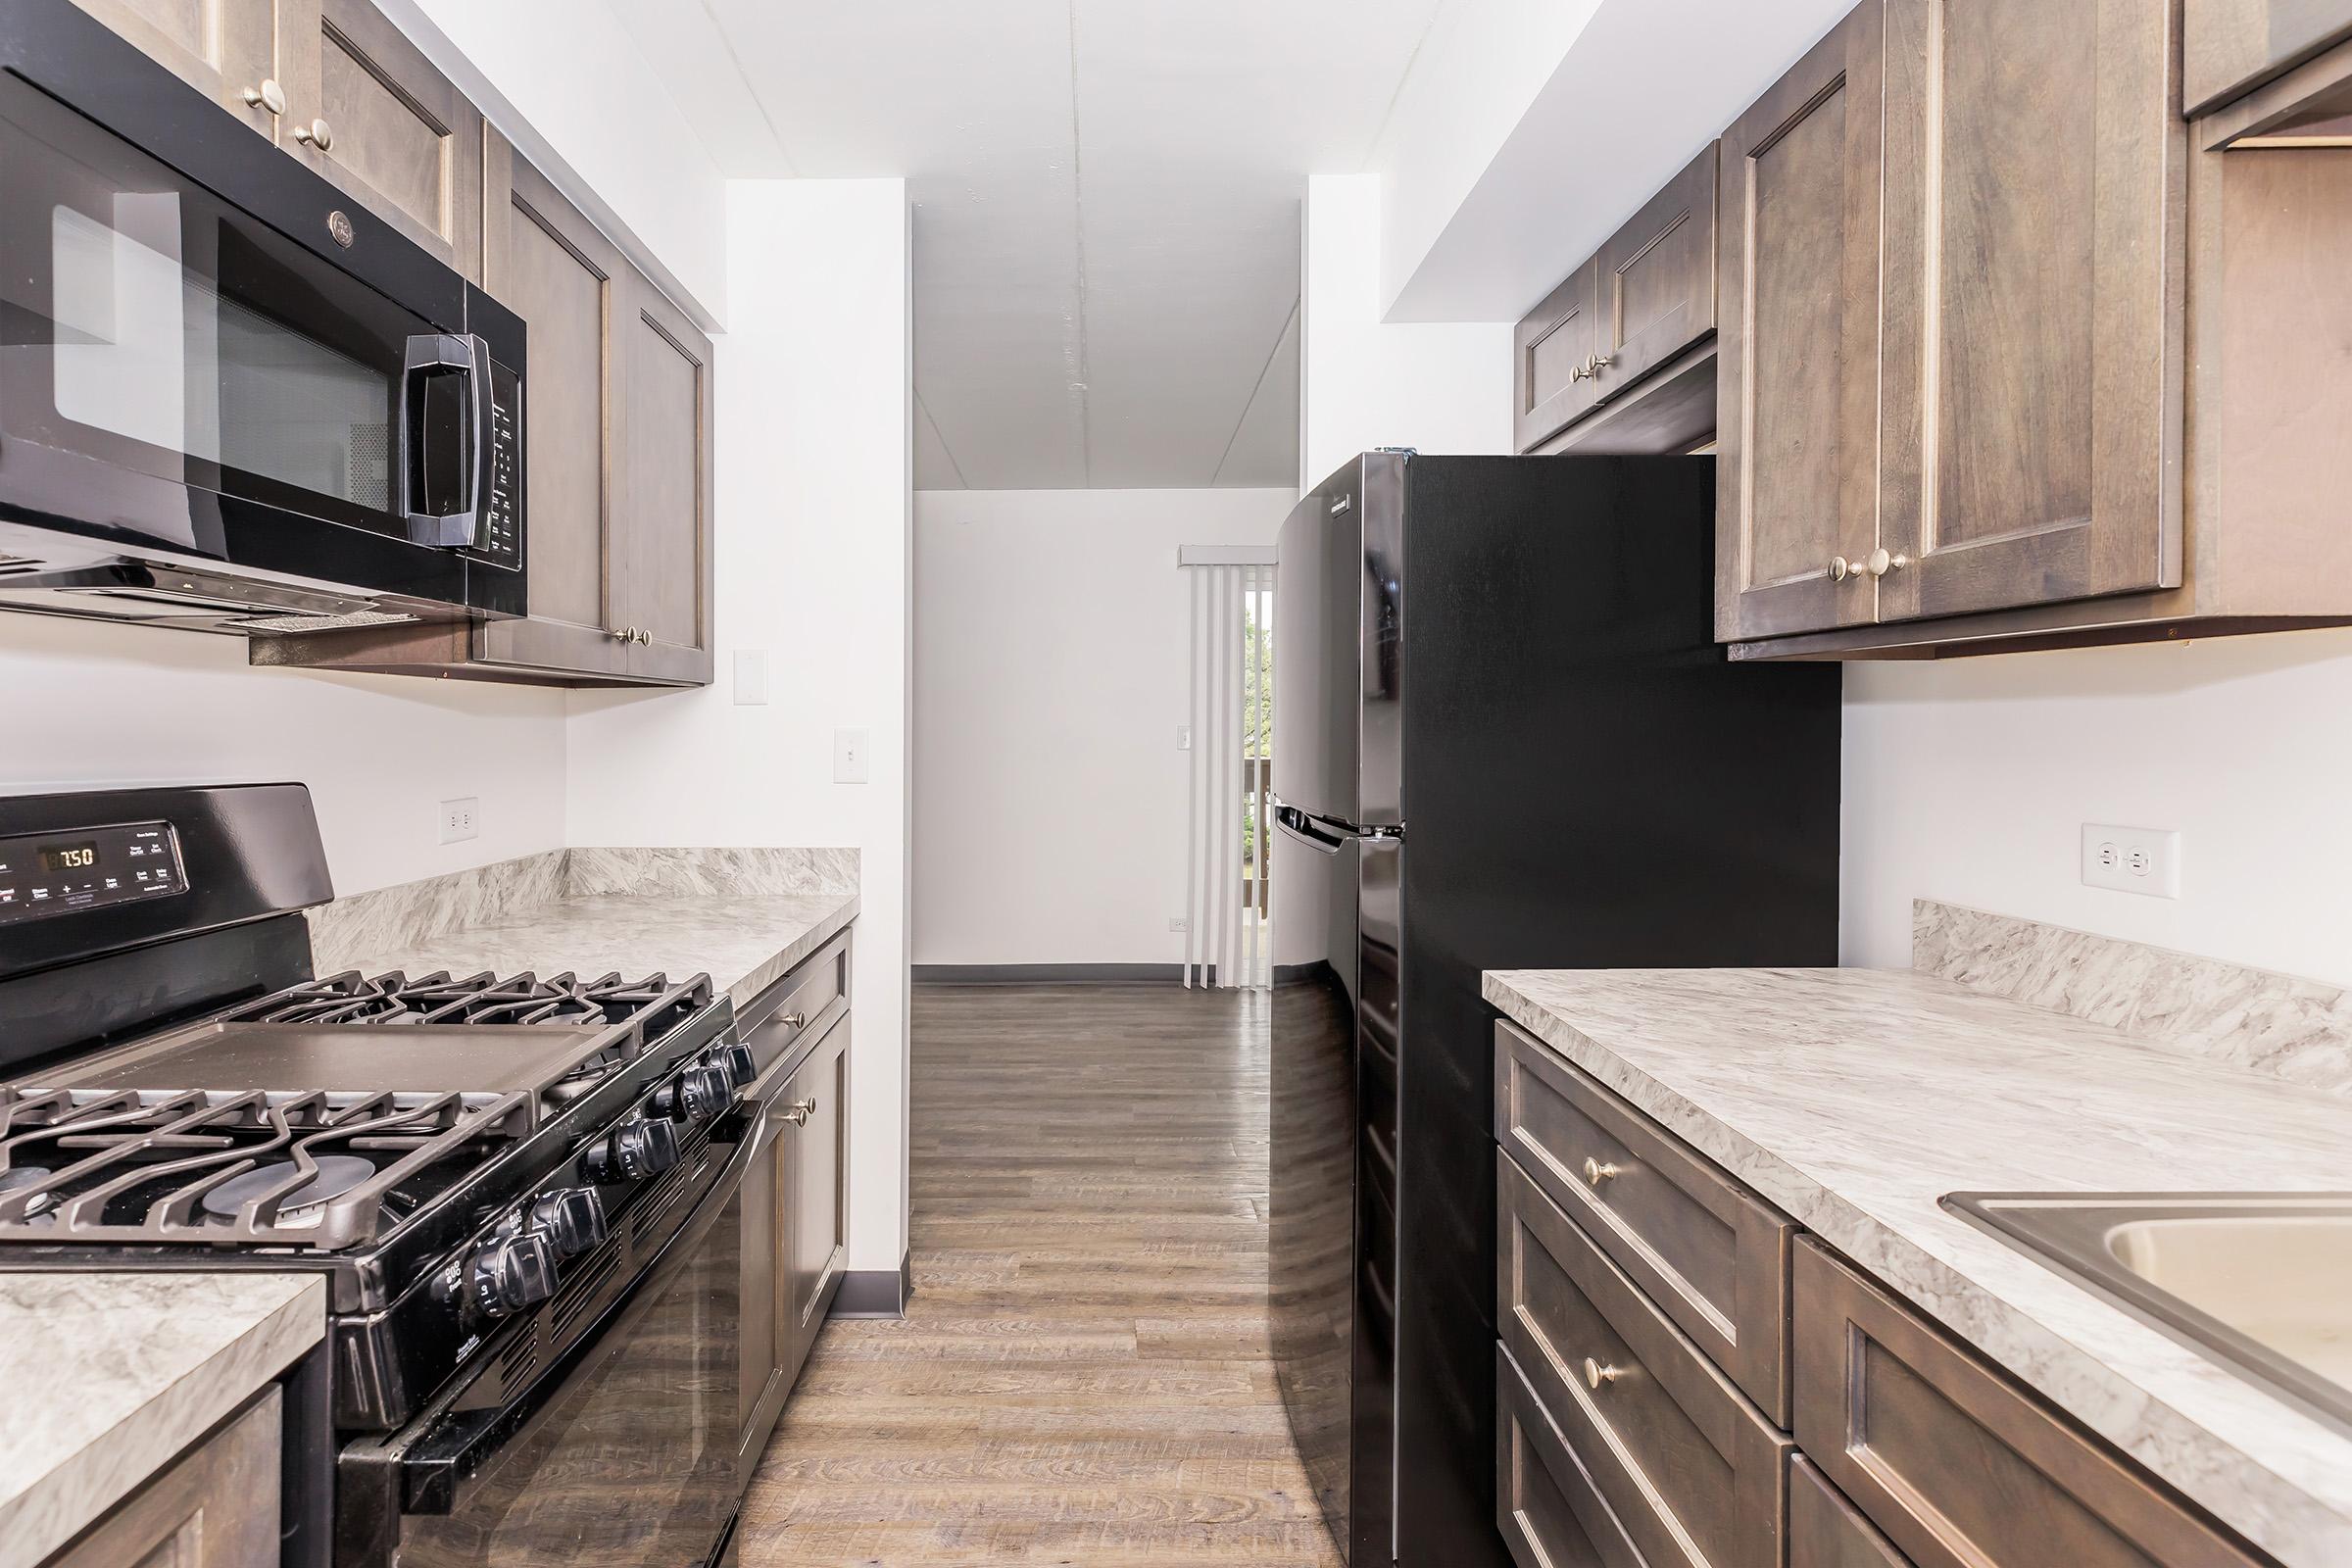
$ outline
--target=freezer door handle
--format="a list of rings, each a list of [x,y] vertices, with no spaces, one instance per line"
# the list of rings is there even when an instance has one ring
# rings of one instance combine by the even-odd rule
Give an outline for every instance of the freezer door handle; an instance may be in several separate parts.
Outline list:
[[[1309,848],[1326,855],[1337,855],[1344,840],[1296,807],[1278,806],[1275,811],[1276,825],[1285,834]]]

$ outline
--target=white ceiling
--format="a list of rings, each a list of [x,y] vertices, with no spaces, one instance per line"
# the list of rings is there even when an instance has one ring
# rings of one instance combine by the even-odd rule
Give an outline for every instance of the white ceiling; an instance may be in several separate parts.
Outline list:
[[[1297,481],[1298,210],[1306,173],[1362,170],[1439,0],[611,0],[725,172],[742,177],[907,175],[913,211],[917,486],[926,489],[1289,485]]]

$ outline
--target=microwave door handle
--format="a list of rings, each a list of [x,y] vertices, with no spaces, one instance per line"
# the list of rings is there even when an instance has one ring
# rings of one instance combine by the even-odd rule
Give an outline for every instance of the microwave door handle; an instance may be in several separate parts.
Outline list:
[[[402,506],[411,542],[440,548],[478,548],[488,511],[493,409],[488,384],[490,350],[480,335],[427,333],[411,336],[405,348],[401,406],[401,449]],[[466,443],[462,453],[436,454],[429,449],[424,417],[427,389],[435,378],[458,378],[465,409],[463,424],[449,434],[463,434]],[[425,479],[435,461],[463,463],[463,476],[448,490],[464,498],[464,507],[441,514],[428,510]]]

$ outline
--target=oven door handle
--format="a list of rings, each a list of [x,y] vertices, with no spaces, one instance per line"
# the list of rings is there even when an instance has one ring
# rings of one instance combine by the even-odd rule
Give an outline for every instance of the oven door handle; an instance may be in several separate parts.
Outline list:
[[[491,355],[487,341],[479,335],[428,333],[412,336],[406,344],[400,409],[400,462],[401,503],[411,542],[440,548],[476,548],[485,544],[494,411],[489,381]],[[456,423],[430,418],[428,405],[437,382],[456,380],[465,411]],[[435,481],[448,464],[460,465],[456,479]],[[435,501],[454,500],[462,504],[434,511]]]
[[[654,1258],[607,1309],[598,1325],[514,1397],[495,1410],[452,1418],[437,1406],[418,1420],[416,1437],[399,1456],[401,1512],[408,1515],[447,1515],[462,1508],[492,1468],[500,1451],[528,1438],[578,1384],[595,1370],[605,1348],[632,1331],[687,1265],[719,1221],[766,1143],[769,1106],[756,1106],[753,1123],[692,1213],[664,1240]]]

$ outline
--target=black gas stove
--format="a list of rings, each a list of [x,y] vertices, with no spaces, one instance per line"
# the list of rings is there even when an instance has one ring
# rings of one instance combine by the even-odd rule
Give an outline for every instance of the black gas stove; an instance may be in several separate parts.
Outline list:
[[[546,1444],[551,1413],[630,1353],[627,1326],[665,1293],[742,1175],[740,1153],[766,1109],[752,1091],[758,1067],[708,977],[469,973],[313,975],[302,908],[332,896],[307,793],[292,785],[0,799],[0,887],[12,895],[0,948],[0,1269],[308,1270],[328,1283],[335,1562],[362,1565],[454,1561],[431,1543],[479,1534],[467,1504],[522,1437]],[[692,1465],[662,1483],[665,1495],[717,1494]],[[670,1338],[660,1355],[726,1353]]]

